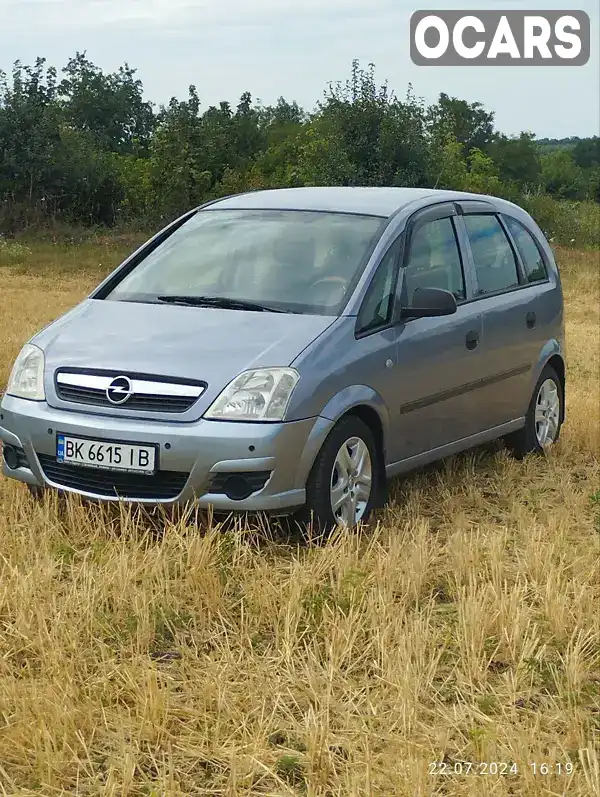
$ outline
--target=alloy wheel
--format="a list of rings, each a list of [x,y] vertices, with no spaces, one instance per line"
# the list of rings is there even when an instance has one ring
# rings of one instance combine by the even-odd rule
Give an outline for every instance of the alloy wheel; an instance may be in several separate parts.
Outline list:
[[[543,449],[555,442],[559,430],[560,414],[560,397],[556,383],[551,379],[546,379],[540,387],[537,395],[534,420],[536,437],[539,444]]]
[[[331,475],[330,496],[332,512],[338,524],[347,527],[352,527],[361,520],[366,511],[372,491],[372,464],[368,446],[360,437],[352,437],[345,441],[337,453]]]

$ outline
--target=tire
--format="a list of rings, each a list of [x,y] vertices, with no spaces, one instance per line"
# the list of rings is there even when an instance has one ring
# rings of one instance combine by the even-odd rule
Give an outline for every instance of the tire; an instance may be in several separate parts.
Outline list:
[[[505,438],[506,446],[516,459],[521,459],[530,454],[543,454],[550,447],[558,441],[564,417],[564,391],[561,381],[556,372],[551,366],[547,365],[543,370],[533,392],[526,416],[525,426]],[[549,416],[548,433],[544,443],[544,422],[541,416]],[[545,405],[546,399],[550,399],[551,407]]]
[[[293,518],[301,524],[312,523],[316,531],[325,535],[339,525],[352,529],[358,522],[367,523],[374,507],[378,505],[377,495],[381,479],[381,466],[373,434],[368,426],[359,417],[348,415],[341,419],[329,433],[312,467],[306,486],[306,504]],[[352,504],[347,499],[334,513],[332,492],[338,484],[337,496],[341,499],[345,495],[353,494],[359,499],[356,504],[356,511],[352,513]],[[350,459],[346,460],[347,466],[358,465],[359,476],[348,476],[349,468],[342,472],[344,455],[341,451],[345,447]],[[363,461],[362,479],[360,477],[360,465]]]

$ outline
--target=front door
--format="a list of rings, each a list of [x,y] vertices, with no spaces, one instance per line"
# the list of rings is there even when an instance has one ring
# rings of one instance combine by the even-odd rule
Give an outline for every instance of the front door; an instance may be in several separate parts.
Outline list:
[[[398,330],[398,376],[396,446],[395,461],[403,460],[469,437],[481,430],[478,405],[479,399],[477,388],[482,375],[482,314],[477,302],[471,302],[473,289],[471,272],[464,267],[456,224],[457,210],[453,203],[449,203],[419,212],[409,223],[402,270],[403,285],[401,294],[403,306],[409,307],[415,290],[422,287],[435,287],[451,291],[457,300],[458,308],[456,314],[440,317],[407,319]]]

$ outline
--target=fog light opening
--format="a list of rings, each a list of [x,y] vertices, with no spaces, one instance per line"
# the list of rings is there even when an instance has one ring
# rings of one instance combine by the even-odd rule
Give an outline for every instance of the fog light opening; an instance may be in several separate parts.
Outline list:
[[[19,458],[17,450],[13,446],[7,445],[3,445],[3,457],[5,462],[7,466],[10,470],[16,470],[19,466]]]
[[[225,481],[223,486],[223,490],[227,497],[233,500],[243,500],[249,497],[253,491],[253,487],[244,476],[237,474],[228,477]]]

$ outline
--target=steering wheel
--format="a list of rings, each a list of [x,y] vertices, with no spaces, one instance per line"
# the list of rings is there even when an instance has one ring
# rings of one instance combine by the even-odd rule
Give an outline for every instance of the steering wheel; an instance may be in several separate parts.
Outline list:
[[[313,288],[317,287],[320,283],[331,283],[343,285],[344,291],[347,289],[346,282],[344,278],[337,276],[330,276],[317,279],[310,287]]]

